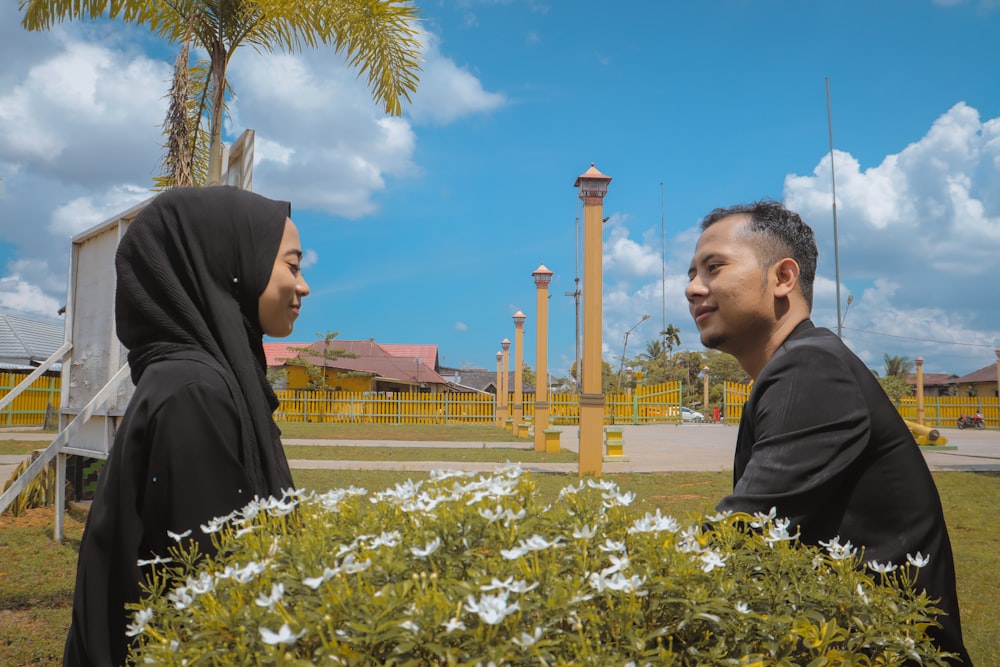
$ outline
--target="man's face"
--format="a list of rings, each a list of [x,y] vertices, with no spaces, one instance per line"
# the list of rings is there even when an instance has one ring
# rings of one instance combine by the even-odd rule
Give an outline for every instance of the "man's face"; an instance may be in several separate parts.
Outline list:
[[[775,319],[774,300],[770,291],[776,279],[764,270],[751,242],[741,234],[741,229],[748,221],[747,215],[734,215],[720,220],[709,226],[699,238],[689,271],[689,283],[685,291],[691,314],[700,333],[702,345],[740,356],[740,352],[754,349],[764,344],[774,325]]]

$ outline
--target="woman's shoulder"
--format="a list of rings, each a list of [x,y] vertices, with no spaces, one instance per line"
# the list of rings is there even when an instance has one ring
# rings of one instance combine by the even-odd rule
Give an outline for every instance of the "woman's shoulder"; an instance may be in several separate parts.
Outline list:
[[[221,391],[229,394],[229,389],[225,380],[219,369],[197,360],[189,359],[166,359],[150,364],[143,374],[138,389],[148,387],[166,395],[173,395],[187,387],[196,387],[204,391]]]

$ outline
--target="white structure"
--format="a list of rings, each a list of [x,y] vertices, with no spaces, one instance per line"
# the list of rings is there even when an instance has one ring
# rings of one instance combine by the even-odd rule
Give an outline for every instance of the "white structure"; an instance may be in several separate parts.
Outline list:
[[[76,455],[106,459],[113,442],[118,423],[125,411],[134,389],[129,377],[127,352],[117,339],[114,308],[116,277],[114,259],[119,242],[133,219],[155,196],[76,236],[71,241],[71,256],[66,304],[65,337],[62,346],[0,401],[0,411],[40,375],[58,363],[62,363],[60,433],[0,497],[0,512],[4,511],[24,488],[55,458],[57,462],[55,538],[62,539],[65,501],[66,455]],[[228,152],[228,169],[221,182],[248,189],[252,183],[253,146],[254,132],[247,129]]]

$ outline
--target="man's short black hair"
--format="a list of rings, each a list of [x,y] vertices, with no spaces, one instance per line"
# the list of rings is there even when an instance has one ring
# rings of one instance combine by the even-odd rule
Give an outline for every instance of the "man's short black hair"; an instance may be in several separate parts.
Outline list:
[[[743,230],[754,247],[761,263],[765,268],[782,259],[788,257],[796,261],[800,269],[799,284],[808,307],[812,308],[814,283],[818,253],[813,231],[797,213],[786,208],[779,202],[771,200],[762,200],[754,203],[715,209],[704,218],[700,226],[703,231],[716,222],[732,216],[745,215],[750,220]]]

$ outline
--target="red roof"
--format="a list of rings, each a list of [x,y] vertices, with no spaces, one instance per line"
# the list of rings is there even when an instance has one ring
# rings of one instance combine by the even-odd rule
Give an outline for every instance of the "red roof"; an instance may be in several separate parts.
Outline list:
[[[997,364],[992,364],[959,378],[954,381],[959,384],[972,384],[990,382],[997,382],[998,376]]]
[[[263,345],[266,361],[268,367],[285,365],[283,359],[295,357],[297,353],[296,350],[308,348],[311,343],[273,342],[265,342]]]
[[[431,344],[393,344],[381,343],[380,346],[394,356],[414,358],[418,358],[429,368],[434,369],[438,368],[438,346]]]
[[[397,356],[373,340],[355,341],[331,340],[328,346],[324,340],[303,346],[313,353],[302,353],[301,357],[316,365],[343,370],[369,373],[382,378],[407,382],[426,382],[436,384],[443,384],[447,382],[435,371],[433,366],[428,366],[419,355],[411,354]],[[323,355],[324,351],[340,350],[355,356],[325,359]],[[395,346],[405,348],[433,348],[436,357],[436,346]]]
[[[925,387],[942,386],[947,386],[956,380],[958,376],[953,374],[941,373],[923,373],[923,383]],[[910,385],[915,385],[917,377],[916,373],[911,373],[906,376],[906,380]]]

